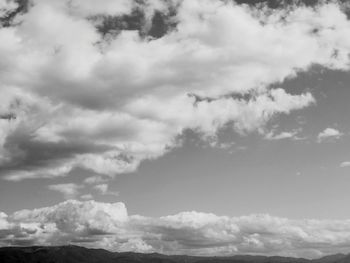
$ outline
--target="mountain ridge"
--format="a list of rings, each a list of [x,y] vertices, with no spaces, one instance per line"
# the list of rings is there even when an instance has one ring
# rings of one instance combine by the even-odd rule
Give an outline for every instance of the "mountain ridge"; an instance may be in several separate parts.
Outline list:
[[[4,263],[85,263],[152,263],[236,263],[350,263],[350,254],[338,254],[330,255],[317,259],[311,259],[275,256],[236,255],[232,256],[200,256],[178,255],[167,255],[156,253],[116,252],[113,252],[103,249],[88,248],[72,245],[65,246],[43,246],[21,247],[0,247],[0,262]]]

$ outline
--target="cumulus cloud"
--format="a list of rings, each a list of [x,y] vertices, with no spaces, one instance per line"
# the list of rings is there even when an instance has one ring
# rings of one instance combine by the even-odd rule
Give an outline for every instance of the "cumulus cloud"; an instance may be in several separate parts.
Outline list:
[[[0,212],[0,230],[7,229],[9,226],[9,222],[8,224],[7,217],[8,217],[7,214],[6,214],[2,212]]]
[[[21,243],[43,245],[59,245],[71,243],[92,247],[105,248],[118,251],[159,252],[170,254],[181,253],[196,255],[218,255],[251,254],[297,256],[316,257],[333,252],[344,252],[350,244],[350,220],[294,220],[272,216],[265,214],[236,217],[220,216],[208,213],[193,212],[183,212],[178,214],[156,218],[151,218],[138,215],[128,215],[126,207],[123,203],[103,203],[92,201],[79,201],[69,200],[54,206],[30,210],[21,210],[9,215],[0,212],[0,245],[11,245]]]
[[[318,142],[320,142],[331,139],[338,139],[344,134],[339,131],[339,130],[332,128],[326,128],[326,129],[319,133],[317,139],[318,137]]]
[[[306,71],[315,64],[334,69],[349,69],[350,24],[341,6],[334,2],[321,4],[315,7],[295,6],[285,10],[235,4],[230,1],[209,0],[179,1],[119,1],[105,0],[101,2],[76,0],[72,1],[34,0],[24,12],[19,12],[0,28],[0,90],[0,172],[7,180],[19,180],[33,178],[67,176],[74,168],[83,168],[108,176],[135,171],[142,160],[157,158],[178,144],[176,138],[188,128],[197,131],[205,137],[215,135],[224,125],[231,124],[233,131],[241,134],[253,131],[262,127],[277,114],[288,114],[292,111],[302,109],[316,103],[311,93],[291,94],[277,86],[286,79],[294,77],[301,71]],[[151,33],[156,29],[152,19],[155,14],[162,14],[164,31],[160,34]],[[1,16],[15,8],[13,1],[0,1]],[[126,26],[125,18],[139,12],[139,24]]]

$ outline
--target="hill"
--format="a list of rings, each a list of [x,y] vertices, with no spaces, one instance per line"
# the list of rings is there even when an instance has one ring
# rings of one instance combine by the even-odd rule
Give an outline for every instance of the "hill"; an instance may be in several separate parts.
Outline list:
[[[175,255],[171,256],[154,253],[150,254],[135,253],[131,252],[119,253],[115,253],[101,249],[92,249],[76,246],[69,246],[47,247],[36,246],[32,247],[6,247],[0,248],[0,262],[3,263],[350,263],[350,255],[339,254],[328,256],[314,260],[309,260],[301,258],[253,256],[243,255],[228,257],[199,257],[180,255]]]

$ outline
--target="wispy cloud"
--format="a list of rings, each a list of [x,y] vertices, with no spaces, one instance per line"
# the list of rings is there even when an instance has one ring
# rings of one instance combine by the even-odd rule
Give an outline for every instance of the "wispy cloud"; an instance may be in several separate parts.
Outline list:
[[[301,139],[301,138],[297,136],[300,131],[300,130],[287,131],[283,131],[278,133],[274,128],[273,130],[272,130],[266,134],[265,135],[265,139],[270,140],[277,140],[288,139],[297,140]]]
[[[93,188],[99,192],[100,194],[105,195],[111,195],[118,196],[119,194],[120,193],[113,191],[111,191],[107,188],[109,188],[108,184],[97,184],[99,185],[95,185]]]
[[[326,129],[319,133],[317,137],[318,141],[318,142],[322,142],[331,139],[339,139],[342,135],[343,137],[343,132],[342,134],[339,130],[332,128],[326,128]]]
[[[95,175],[97,176],[86,177],[88,178],[84,179],[84,183],[92,185],[95,184],[104,183],[108,181],[108,178],[106,178],[101,176]]]
[[[350,167],[350,161],[345,161],[341,163],[340,166],[342,168],[346,167]]]
[[[94,197],[90,194],[83,194],[85,195],[81,195],[80,198],[84,200],[92,200],[93,198]]]
[[[56,184],[48,185],[48,189],[62,193],[64,195],[65,199],[70,199],[74,198],[78,195],[80,187],[81,189],[82,187],[73,183],[68,183],[66,184]]]

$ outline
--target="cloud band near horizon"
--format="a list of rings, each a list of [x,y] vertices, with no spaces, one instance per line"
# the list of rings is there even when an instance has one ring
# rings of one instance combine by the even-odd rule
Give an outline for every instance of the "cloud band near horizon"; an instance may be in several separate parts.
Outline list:
[[[84,201],[69,200],[53,206],[29,210],[20,210],[10,215],[0,212],[0,246],[60,245],[73,244],[96,248],[102,248],[114,251],[155,252],[170,254],[182,254],[211,256],[218,255],[223,256],[240,254],[275,255],[314,258],[333,253],[341,252],[346,253],[350,245],[350,220],[294,220],[262,214],[236,217],[219,216],[210,213],[190,212],[184,212],[173,215],[156,218],[145,217],[140,215],[128,215],[127,210],[124,203],[104,203],[93,201]]]

